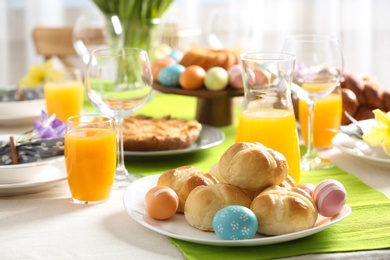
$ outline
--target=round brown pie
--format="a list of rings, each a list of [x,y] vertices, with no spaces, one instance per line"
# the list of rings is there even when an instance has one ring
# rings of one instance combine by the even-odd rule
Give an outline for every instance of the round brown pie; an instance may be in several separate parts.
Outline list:
[[[123,130],[123,134],[124,150],[129,151],[155,151],[174,150],[187,148],[195,142],[198,138],[202,129],[202,125],[195,120],[189,120],[173,118],[171,116],[167,116],[159,118],[155,118],[142,115],[136,115],[124,119]]]

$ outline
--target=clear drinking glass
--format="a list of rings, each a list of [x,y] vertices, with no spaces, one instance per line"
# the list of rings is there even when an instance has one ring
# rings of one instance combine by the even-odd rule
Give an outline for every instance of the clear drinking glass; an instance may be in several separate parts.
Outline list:
[[[141,108],[147,101],[152,91],[152,75],[151,68],[147,52],[145,50],[136,48],[122,48],[117,50],[111,49],[97,50],[93,51],[87,67],[85,78],[85,83],[87,95],[94,107],[104,114],[115,118],[117,122],[118,138],[118,159],[114,185],[114,188],[126,187],[131,181],[135,180],[136,177],[128,172],[124,165],[123,142],[122,128],[124,118],[132,114]]]
[[[123,46],[124,42],[124,35],[122,26],[119,17],[115,15],[108,15],[90,13],[79,16],[73,28],[73,35],[72,39],[74,48],[85,64],[88,64],[90,54],[93,50],[111,48],[117,50]]]
[[[62,69],[50,69],[45,73],[44,92],[45,102],[48,115],[56,114],[56,117],[65,123],[70,116],[79,115],[82,111],[84,96],[84,87],[82,79],[82,74],[80,70],[76,68],[66,68]]]
[[[109,198],[114,180],[116,164],[116,131],[114,118],[97,114],[89,114],[70,117],[67,122],[66,129],[64,150],[68,180],[68,184],[71,192],[73,201],[79,204],[90,204],[101,203],[105,201]]]
[[[292,93],[301,99],[306,101],[308,108],[307,151],[301,159],[301,169],[306,171],[311,170],[328,168],[334,166],[333,162],[328,159],[321,158],[317,153],[313,143],[314,137],[314,115],[316,100],[326,96],[333,92],[339,86],[343,67],[343,57],[341,48],[337,37],[326,35],[290,35],[286,37],[282,50],[282,52],[292,54],[296,56],[296,60],[292,88]]]

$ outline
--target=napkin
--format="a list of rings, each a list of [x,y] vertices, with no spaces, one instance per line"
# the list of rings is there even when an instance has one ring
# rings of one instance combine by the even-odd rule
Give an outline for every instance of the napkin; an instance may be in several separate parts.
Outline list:
[[[311,183],[316,184],[325,179],[335,179],[343,183],[347,191],[347,203],[352,209],[352,213],[347,218],[324,230],[308,237],[282,243],[270,245],[238,248],[212,246],[202,245],[170,238],[171,242],[176,245],[187,259],[211,259],[215,260],[220,259],[266,259],[295,256],[307,254],[328,253],[368,250],[389,248],[390,244],[390,200],[383,194],[371,188],[362,182],[355,176],[336,167],[331,169],[307,172],[302,173],[302,183]]]
[[[19,160],[19,164],[40,161],[40,160],[52,157],[59,156],[64,154],[64,138],[62,137],[60,138],[42,139],[38,139],[23,143],[18,143],[16,146],[17,151]],[[0,140],[0,165],[7,165],[12,164],[12,155],[10,146],[9,141]]]

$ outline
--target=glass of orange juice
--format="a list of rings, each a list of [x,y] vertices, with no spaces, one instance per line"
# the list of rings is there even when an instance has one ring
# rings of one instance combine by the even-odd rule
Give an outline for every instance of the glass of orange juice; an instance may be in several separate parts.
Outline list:
[[[92,204],[104,202],[109,198],[114,179],[116,168],[117,149],[116,142],[116,130],[115,119],[107,116],[91,114],[75,116],[68,118],[64,144],[64,150],[67,174],[68,178],[68,183],[72,196],[73,202],[81,204]]]
[[[340,87],[337,87],[332,93],[325,97],[319,98],[315,101],[314,118],[314,130],[313,142],[314,146],[318,149],[327,149],[332,147],[332,140],[335,136],[340,128],[341,123],[342,119],[342,97],[340,91]],[[308,128],[308,107],[306,101],[299,99],[299,119],[301,130],[302,136],[306,146],[307,146]]]
[[[241,61],[242,67],[244,88],[245,94],[240,115],[236,136],[236,142],[259,142],[268,147],[280,152],[285,156],[289,166],[289,174],[298,184],[300,180],[300,154],[298,136],[290,89],[295,58],[293,55],[277,53],[249,53],[241,55]]]
[[[80,70],[76,68],[71,68],[62,70],[52,69],[46,71],[44,87],[44,94],[48,116],[55,114],[57,118],[66,123],[68,118],[75,115],[80,115],[82,110],[84,95],[84,86],[82,80],[82,75]]]

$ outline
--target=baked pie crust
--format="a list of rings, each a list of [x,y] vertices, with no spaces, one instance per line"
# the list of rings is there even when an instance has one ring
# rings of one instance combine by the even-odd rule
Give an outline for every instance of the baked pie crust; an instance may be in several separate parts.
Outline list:
[[[124,119],[123,128],[123,134],[124,150],[129,151],[158,151],[184,149],[187,148],[197,140],[202,129],[202,125],[195,120],[189,120],[173,118],[171,116],[167,116],[159,118],[155,118],[142,115],[136,115]]]

